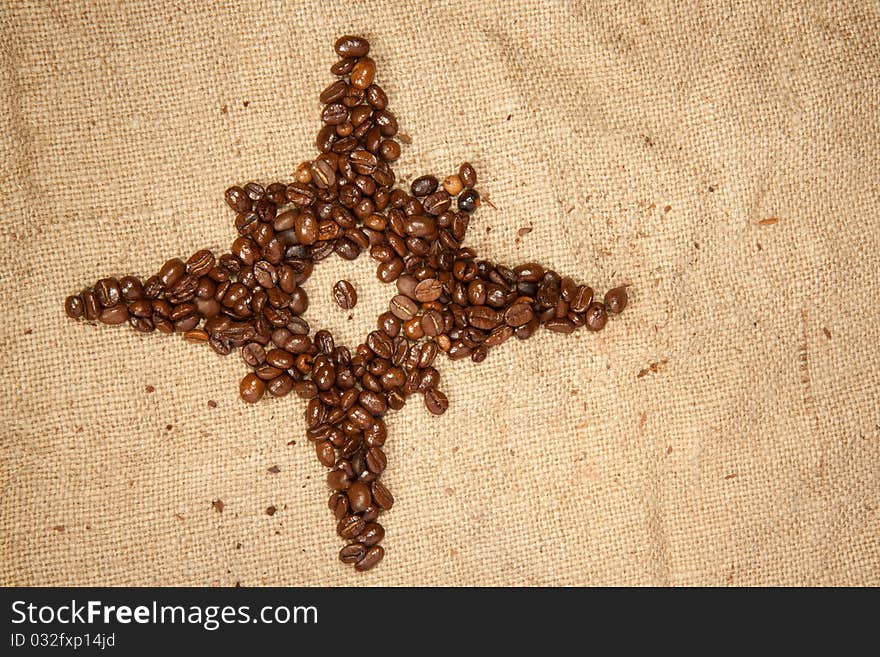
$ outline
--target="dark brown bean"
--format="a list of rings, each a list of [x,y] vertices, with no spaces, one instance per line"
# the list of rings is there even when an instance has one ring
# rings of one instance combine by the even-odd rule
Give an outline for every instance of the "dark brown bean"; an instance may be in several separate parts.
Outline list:
[[[354,308],[357,302],[357,293],[353,285],[348,280],[340,280],[333,286],[333,297],[337,305],[341,308],[347,310]]]
[[[595,301],[588,308],[586,314],[586,325],[589,330],[594,331],[599,331],[607,324],[607,314],[604,305]]]
[[[508,308],[504,315],[504,320],[506,324],[514,328],[525,325],[533,319],[534,313],[530,305],[526,303],[515,303]]]
[[[627,292],[625,287],[618,287],[608,291],[605,295],[604,302],[607,311],[616,314],[621,313],[625,308],[628,302]]]
[[[393,507],[394,499],[389,490],[382,484],[378,480],[374,480],[371,484],[371,490],[373,499],[378,507],[383,510],[389,510]]]
[[[351,485],[347,492],[351,510],[356,513],[362,512],[365,509],[372,503],[372,497],[369,486],[361,482],[356,482]]]
[[[365,528],[365,523],[361,517],[356,515],[349,515],[340,520],[337,526],[337,531],[340,536],[345,539],[353,539],[359,535]]]
[[[65,311],[68,316],[73,319],[78,319],[82,316],[84,311],[83,306],[83,301],[81,297],[77,295],[72,296],[68,296],[65,301]]]
[[[367,545],[355,542],[342,547],[339,553],[339,558],[342,563],[351,564],[355,564],[362,561],[367,551]]]
[[[374,545],[369,548],[361,560],[355,563],[355,570],[361,572],[369,570],[377,565],[381,561],[384,556],[384,548],[380,545]]]
[[[429,412],[435,415],[441,415],[447,410],[449,403],[447,398],[444,393],[432,387],[428,389],[424,392],[424,403]]]
[[[338,38],[334,45],[334,50],[340,57],[344,58],[353,57],[358,58],[367,55],[370,49],[370,43],[361,37],[349,35],[345,35]]]
[[[459,171],[458,175],[462,184],[467,188],[472,188],[476,185],[477,179],[477,175],[473,166],[469,163],[465,162],[460,165]]]
[[[374,79],[376,70],[374,61],[370,58],[365,56],[359,59],[352,69],[350,75],[350,82],[353,87],[360,90],[365,90],[372,84]]]

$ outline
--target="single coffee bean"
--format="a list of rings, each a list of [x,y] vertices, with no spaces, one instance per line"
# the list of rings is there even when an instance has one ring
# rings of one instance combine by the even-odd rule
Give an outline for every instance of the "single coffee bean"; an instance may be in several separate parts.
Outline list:
[[[234,186],[227,189],[225,193],[225,199],[228,205],[236,212],[243,212],[251,209],[252,202],[245,191],[245,190],[238,186]]]
[[[334,45],[334,50],[340,57],[345,58],[352,57],[359,58],[367,55],[370,49],[370,43],[361,37],[349,35],[345,35],[338,38]]]
[[[196,252],[187,260],[186,267],[187,273],[197,277],[206,276],[216,264],[216,259],[211,251],[204,249]]]
[[[347,310],[354,308],[357,302],[357,294],[353,285],[348,280],[340,280],[333,286],[333,297],[337,305],[341,308]]]
[[[471,164],[464,162],[460,166],[458,175],[464,187],[469,189],[475,187],[477,180],[477,175],[475,169]]]
[[[438,336],[444,329],[444,323],[442,315],[436,310],[430,310],[422,316],[420,325],[424,335],[430,337]]]
[[[350,75],[350,82],[353,87],[360,90],[365,90],[372,84],[374,79],[376,70],[374,61],[370,57],[363,56],[357,62],[352,69]]]
[[[617,314],[623,311],[627,305],[628,299],[625,287],[618,287],[608,291],[604,298],[604,303],[607,311],[612,313]]]
[[[78,319],[82,316],[84,311],[83,306],[83,301],[81,297],[77,295],[72,296],[68,296],[65,302],[65,311],[68,316],[73,319]]]
[[[390,510],[394,503],[394,498],[388,489],[382,484],[378,480],[374,480],[371,484],[371,490],[373,499],[378,507],[383,510]]]
[[[362,518],[356,515],[349,515],[340,520],[337,526],[337,531],[340,536],[345,539],[353,539],[359,535],[365,528],[365,523]]]
[[[372,503],[372,496],[369,487],[365,484],[360,482],[356,482],[351,485],[347,492],[349,500],[350,506],[353,512],[358,513],[367,508]]]
[[[122,297],[119,282],[114,278],[110,277],[99,280],[94,287],[94,292],[98,301],[102,306],[107,307],[115,306],[121,301]]]
[[[575,291],[569,306],[571,311],[578,313],[585,312],[592,302],[593,298],[593,290],[589,286],[581,285]]]
[[[118,304],[118,305],[102,309],[98,317],[99,321],[105,324],[112,325],[120,324],[129,320],[129,313],[127,307],[123,304]]]
[[[602,329],[607,322],[607,314],[604,305],[595,301],[589,307],[586,312],[586,325],[589,330],[598,331]]]
[[[365,457],[367,468],[372,472],[379,475],[384,471],[387,465],[387,457],[381,448],[377,447],[372,447],[367,450]]]
[[[419,282],[413,291],[413,295],[416,300],[422,303],[426,303],[436,301],[443,293],[443,285],[437,278],[428,278]]]
[[[412,195],[419,198],[427,196],[435,191],[439,185],[437,178],[432,175],[426,175],[416,178],[411,184],[411,191]]]
[[[435,388],[430,388],[424,392],[424,403],[429,412],[435,415],[441,415],[447,410],[449,403],[445,394]]]
[[[241,380],[240,387],[240,395],[243,401],[250,403],[256,403],[261,399],[265,391],[265,383],[253,373],[249,373]]]
[[[409,297],[402,295],[397,295],[391,299],[389,306],[390,312],[399,319],[404,321],[412,319],[417,314],[419,309],[417,304]]]
[[[469,213],[474,211],[479,201],[479,194],[474,189],[468,189],[459,195],[457,203],[459,211]]]
[[[554,318],[547,321],[544,325],[547,329],[555,332],[568,334],[573,332],[576,328],[573,322],[568,319],[563,317],[564,318]]]
[[[327,476],[327,484],[332,489],[342,491],[347,491],[351,484],[349,477],[343,470],[336,469],[329,472]]]
[[[504,320],[506,324],[512,327],[517,327],[525,325],[533,319],[534,313],[530,305],[526,303],[515,303],[507,309],[504,315]]]
[[[450,196],[446,191],[441,189],[427,196],[423,201],[423,205],[424,211],[431,215],[436,216],[449,209],[452,200]]]
[[[367,550],[366,544],[356,543],[352,543],[345,546],[339,551],[339,558],[342,563],[351,564],[355,564],[363,560]]]
[[[241,352],[241,356],[245,363],[251,367],[257,367],[263,364],[266,359],[266,354],[264,348],[259,344],[255,342],[251,342],[242,347]]]
[[[378,544],[385,537],[385,530],[379,523],[369,522],[365,526],[364,530],[359,534],[356,540],[361,544],[368,547]]]
[[[361,560],[355,563],[355,570],[361,572],[369,570],[377,565],[384,558],[384,548],[380,545],[374,545],[369,548]]]

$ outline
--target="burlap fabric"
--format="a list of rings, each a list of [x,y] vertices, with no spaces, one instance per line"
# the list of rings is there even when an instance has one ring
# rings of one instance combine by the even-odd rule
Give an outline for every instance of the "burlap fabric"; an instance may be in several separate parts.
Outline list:
[[[472,3],[5,3],[1,11],[2,270],[2,583],[16,585],[551,585],[783,585],[880,584],[880,325],[878,193],[880,164],[880,23],[876,4],[764,3],[531,3],[482,0]],[[511,264],[535,260],[601,288],[631,282],[631,306],[601,334],[541,335],[497,348],[484,364],[440,363],[451,409],[441,418],[429,416],[417,398],[390,419],[388,482],[398,502],[385,517],[387,557],[378,570],[363,576],[341,565],[321,467],[303,433],[303,401],[289,398],[245,406],[236,394],[245,365],[179,339],[69,321],[62,312],[63,297],[106,274],[153,273],[167,257],[228,246],[234,233],[222,191],[236,181],[288,179],[297,162],[313,155],[321,89],[329,82],[333,38],[345,32],[367,35],[403,132],[413,137],[397,169],[402,177],[451,172],[465,159],[474,163],[490,201],[472,222],[469,243],[485,256]],[[310,321],[356,346],[391,296],[374,278],[374,263],[364,256],[353,264],[335,258],[318,267],[310,285]],[[344,276],[356,282],[361,299],[351,318],[330,303],[330,284]]]

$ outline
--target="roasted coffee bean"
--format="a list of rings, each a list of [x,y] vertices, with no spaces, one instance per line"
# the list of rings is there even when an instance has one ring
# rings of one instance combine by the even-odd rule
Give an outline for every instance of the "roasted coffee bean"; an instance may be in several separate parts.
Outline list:
[[[435,415],[441,415],[447,410],[449,403],[447,398],[444,393],[432,387],[428,389],[424,392],[424,403],[429,412]]]
[[[361,512],[369,506],[372,502],[372,497],[369,486],[361,482],[356,482],[351,485],[347,492],[351,510],[355,513]]]
[[[468,189],[458,196],[457,206],[459,211],[469,213],[474,211],[479,201],[479,194],[474,189]]]
[[[240,386],[240,395],[243,401],[250,403],[256,403],[261,399],[265,391],[265,382],[252,373],[248,373],[241,381]]]
[[[582,285],[577,287],[570,302],[570,310],[577,313],[585,312],[592,302],[593,296],[593,289],[585,285]]]
[[[366,544],[356,543],[352,543],[345,546],[339,551],[339,558],[342,563],[351,564],[355,564],[363,560],[366,554],[367,550]]]
[[[424,197],[436,191],[439,185],[437,178],[431,175],[426,175],[416,178],[411,184],[411,192],[414,197]]]
[[[354,567],[357,571],[361,572],[369,570],[374,567],[383,559],[385,551],[381,545],[374,545],[367,550],[367,551],[360,561],[356,562]]]
[[[573,322],[566,318],[552,318],[543,325],[549,330],[560,333],[572,333],[576,328]]]
[[[349,476],[342,470],[338,469],[334,469],[329,472],[326,480],[329,487],[334,490],[347,491],[351,484]]]
[[[118,304],[118,305],[105,308],[101,310],[98,316],[99,321],[105,324],[112,325],[120,324],[129,320],[129,313],[127,307],[123,304]]]
[[[234,186],[227,189],[225,193],[225,199],[228,205],[236,212],[242,212],[251,209],[252,202],[245,191],[245,190],[238,186]]]
[[[526,303],[515,303],[508,308],[504,315],[504,320],[506,324],[514,328],[525,325],[533,319],[534,313],[530,305]]]
[[[452,200],[450,196],[446,191],[441,189],[430,194],[423,201],[423,205],[424,211],[431,215],[436,216],[449,209]]]
[[[413,290],[413,295],[416,300],[422,303],[436,301],[443,293],[443,285],[438,279],[432,278],[428,278],[419,282]]]
[[[68,296],[65,301],[65,310],[68,316],[73,319],[78,319],[82,316],[84,311],[83,306],[83,301],[81,297],[77,295],[73,296]]]
[[[118,279],[110,277],[99,280],[94,287],[94,292],[99,303],[105,307],[109,307],[117,305],[122,299],[121,291]]]
[[[370,447],[365,454],[366,465],[370,472],[379,475],[384,471],[387,465],[387,457],[381,448],[377,447]]]
[[[607,322],[607,314],[604,305],[595,301],[588,308],[586,312],[586,325],[589,330],[598,331],[602,329]]]
[[[371,484],[371,493],[376,506],[383,510],[389,510],[393,507],[394,499],[389,490],[382,484],[378,480],[374,480]]]
[[[345,539],[353,539],[359,535],[365,528],[365,523],[361,517],[356,515],[349,515],[340,520],[337,526],[337,531],[340,536]]]
[[[361,544],[368,547],[378,544],[384,537],[385,533],[384,529],[380,524],[372,522],[368,522],[365,526],[364,530],[359,534],[356,540]]]
[[[241,356],[245,363],[251,367],[257,367],[263,364],[266,359],[266,354],[264,349],[259,343],[252,342],[241,348]]]
[[[430,337],[438,336],[444,329],[444,324],[442,316],[437,310],[430,310],[422,316],[420,324],[424,335]]]
[[[337,305],[341,308],[347,310],[354,308],[357,302],[357,293],[353,285],[348,280],[340,280],[333,286],[333,297]]]
[[[476,185],[477,179],[477,175],[473,166],[466,162],[460,165],[458,176],[465,188],[472,188]]]
[[[357,62],[352,69],[350,75],[350,82],[353,87],[360,90],[365,90],[372,84],[375,76],[375,64],[371,58],[363,56]]]
[[[275,397],[282,397],[288,395],[293,388],[293,379],[287,373],[283,373],[269,381],[267,388],[270,394]]]
[[[335,464],[336,456],[335,450],[331,442],[327,440],[323,440],[315,443],[316,455],[320,463],[326,467],[331,467]]]
[[[334,45],[334,50],[340,57],[345,58],[352,57],[359,58],[367,55],[370,49],[370,43],[361,37],[349,35],[345,35],[338,38]]]
[[[413,300],[406,296],[402,295],[398,295],[393,297],[389,305],[390,312],[399,319],[404,321],[412,319],[418,313],[419,307]]]
[[[467,318],[470,325],[478,329],[485,330],[491,330],[497,326],[501,321],[498,312],[488,306],[473,306],[468,309]]]
[[[186,267],[186,271],[190,274],[197,277],[206,276],[212,270],[216,263],[215,257],[211,251],[207,250],[201,250],[196,252],[187,260]]]
[[[617,314],[623,311],[627,305],[628,299],[625,287],[620,287],[609,290],[604,297],[604,303],[607,311],[612,313]]]

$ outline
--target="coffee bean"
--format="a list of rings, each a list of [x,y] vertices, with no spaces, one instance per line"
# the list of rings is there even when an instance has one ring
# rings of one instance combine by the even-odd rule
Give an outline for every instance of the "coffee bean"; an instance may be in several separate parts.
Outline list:
[[[350,515],[341,519],[337,526],[337,531],[340,536],[345,539],[353,539],[359,535],[365,528],[365,523],[362,518],[356,515]]]
[[[122,298],[128,301],[136,301],[142,299],[144,296],[144,289],[142,283],[138,278],[131,276],[126,276],[119,279],[119,282]]]
[[[570,302],[570,310],[577,313],[585,312],[592,302],[593,296],[593,289],[585,285],[582,285],[577,287]]]
[[[347,491],[350,507],[353,512],[358,513],[367,508],[372,503],[372,496],[369,488],[366,484],[359,482],[354,482]]]
[[[352,543],[345,546],[339,551],[339,558],[342,563],[353,564],[362,561],[367,551],[365,544],[357,543]]]
[[[105,324],[112,325],[120,324],[129,320],[129,313],[127,307],[123,304],[118,304],[118,305],[102,309],[98,316],[99,321]]]
[[[190,274],[197,277],[206,276],[216,264],[216,260],[212,252],[208,250],[199,250],[192,255],[187,261],[186,266],[186,271]]]
[[[416,178],[411,184],[411,192],[414,197],[423,197],[427,196],[435,191],[439,185],[437,178],[431,175],[426,175]]]
[[[447,398],[444,393],[432,387],[424,392],[424,402],[426,407],[429,412],[435,415],[441,415],[447,410],[449,403]]]
[[[477,179],[477,175],[473,166],[466,162],[460,165],[458,176],[465,188],[472,188],[476,185]]]
[[[459,195],[457,203],[459,211],[469,213],[474,211],[479,201],[479,195],[474,189],[468,189]]]
[[[616,314],[621,313],[627,305],[628,299],[625,287],[620,287],[609,290],[604,297],[604,303],[607,311]]]
[[[384,556],[384,548],[380,545],[374,545],[369,548],[361,560],[355,563],[355,569],[360,572],[366,571],[376,566],[381,561]]]
[[[572,333],[576,328],[573,322],[566,318],[552,318],[543,325],[549,330],[560,333]]]
[[[438,299],[443,293],[443,284],[437,279],[433,278],[429,278],[421,281],[417,284],[413,291],[413,295],[416,300],[422,303],[432,302]]]
[[[463,190],[463,184],[459,175],[450,175],[443,180],[442,185],[443,189],[451,196],[456,196]]]
[[[334,50],[339,56],[344,58],[353,57],[358,58],[367,55],[370,49],[370,45],[367,40],[357,36],[345,35],[338,38],[334,45]]]
[[[431,215],[438,215],[450,208],[452,198],[446,191],[441,189],[427,196],[423,201],[423,205],[424,211]]]
[[[439,335],[444,330],[444,324],[442,316],[437,310],[430,310],[422,316],[420,324],[424,335],[431,337]]]
[[[411,319],[417,314],[419,309],[417,304],[413,300],[406,296],[402,295],[397,295],[390,301],[389,308],[390,312],[399,319],[405,321]]]
[[[250,403],[256,403],[261,399],[265,391],[265,383],[253,373],[249,373],[241,380],[240,387],[240,395],[243,401]]]
[[[68,296],[65,301],[65,311],[70,318],[75,319],[82,317],[84,311],[83,306],[83,301],[81,297],[77,295],[72,296]]]
[[[586,325],[589,330],[598,331],[602,329],[607,322],[607,314],[604,305],[595,301],[588,308],[586,312]]]
[[[245,363],[251,367],[256,367],[262,365],[266,359],[266,354],[264,349],[259,343],[252,342],[242,347],[241,356]]]
[[[352,69],[350,75],[350,84],[357,89],[364,90],[368,88],[373,82],[375,75],[375,64],[371,58],[363,56],[357,62]]]
[[[365,526],[364,530],[357,536],[357,542],[368,547],[378,544],[384,537],[385,533],[384,528],[379,523],[368,522]]]
[[[348,280],[340,280],[333,286],[333,297],[337,305],[341,308],[347,310],[354,308],[357,302],[357,294],[353,285]]]
[[[227,189],[225,193],[225,199],[228,205],[236,212],[243,212],[251,209],[252,202],[245,191],[245,190],[238,186],[234,186]]]
[[[120,286],[116,278],[103,278],[97,282],[94,288],[94,292],[98,301],[102,306],[107,307],[114,306],[120,302],[122,298]]]
[[[365,457],[367,468],[372,472],[378,475],[384,471],[387,465],[387,457],[380,447],[372,447],[367,450]]]
[[[504,315],[504,320],[506,324],[512,327],[518,327],[526,324],[533,319],[534,313],[530,305],[526,303],[516,303],[508,308]]]
[[[467,312],[467,319],[471,326],[481,330],[490,330],[496,327],[502,321],[500,315],[495,310],[488,306],[471,306]]]
[[[371,490],[373,499],[378,507],[383,510],[389,510],[393,507],[394,499],[389,490],[382,484],[378,480],[374,480],[371,484]]]

